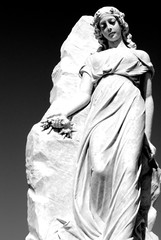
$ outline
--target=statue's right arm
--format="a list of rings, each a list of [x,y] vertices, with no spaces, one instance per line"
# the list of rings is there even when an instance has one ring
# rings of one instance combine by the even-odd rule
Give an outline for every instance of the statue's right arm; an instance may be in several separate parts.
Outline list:
[[[87,106],[91,99],[91,96],[93,88],[93,83],[92,83],[90,75],[85,72],[84,72],[81,80],[80,85],[78,89],[74,95],[66,106],[66,109],[64,109],[64,113],[63,114],[68,117],[69,116],[82,109],[86,106]]]
[[[64,116],[68,117],[72,115],[82,109],[86,106],[87,106],[91,99],[91,97],[93,86],[90,75],[88,73],[84,72],[82,77],[81,80],[80,85],[76,91],[71,97],[70,99],[66,100],[60,105],[58,109],[52,109],[52,105],[49,113],[44,116],[48,119],[55,117]]]

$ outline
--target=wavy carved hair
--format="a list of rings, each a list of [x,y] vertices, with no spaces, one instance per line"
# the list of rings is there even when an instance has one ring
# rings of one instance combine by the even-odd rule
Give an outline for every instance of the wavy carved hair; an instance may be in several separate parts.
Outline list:
[[[94,28],[94,33],[95,37],[98,41],[101,46],[98,50],[98,51],[102,51],[106,49],[108,49],[108,42],[106,38],[102,35],[100,27],[100,22],[102,15],[107,14],[105,13],[113,15],[116,19],[121,27],[123,40],[125,43],[127,47],[136,49],[137,48],[136,44],[132,41],[132,36],[129,32],[129,28],[128,24],[124,21],[125,14],[119,11],[117,8],[113,7],[104,7],[100,9],[95,13],[94,18],[92,25]]]

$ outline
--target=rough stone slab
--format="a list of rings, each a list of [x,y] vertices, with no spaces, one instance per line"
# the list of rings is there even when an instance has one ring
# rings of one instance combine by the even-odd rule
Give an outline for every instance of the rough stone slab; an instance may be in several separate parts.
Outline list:
[[[32,129],[28,137],[27,143],[26,160],[26,169],[28,183],[30,187],[28,191],[28,220],[30,231],[34,231],[36,235],[38,235],[40,239],[46,239],[46,235],[49,231],[51,225],[53,230],[55,225],[61,225],[56,221],[56,217],[61,218],[62,214],[68,218],[71,212],[72,204],[72,194],[73,182],[75,170],[75,161],[77,153],[78,143],[72,140],[68,139],[63,140],[61,136],[55,136],[59,134],[52,133],[48,136],[45,132],[41,132],[39,123],[32,128]]]
[[[62,239],[69,240],[74,240],[75,238],[63,231],[61,223],[57,221],[57,218],[64,219],[72,219],[72,199],[74,179],[79,142],[82,134],[84,123],[89,108],[87,107],[78,113],[73,117],[74,129],[77,131],[73,133],[72,139],[65,139],[57,133],[52,132],[48,135],[46,131],[42,132],[41,123],[39,122],[32,127],[27,137],[26,150],[26,170],[27,180],[29,187],[27,195],[28,199],[28,219],[29,233],[26,238],[26,240],[58,240]],[[47,113],[52,112],[52,108],[61,107],[65,99],[69,98],[75,91],[79,84],[80,79],[78,75],[79,70],[88,55],[93,52],[98,48],[98,44],[93,35],[93,29],[90,24],[93,18],[90,16],[83,16],[78,21],[67,38],[64,42],[61,48],[61,58],[59,63],[54,67],[52,75],[53,87],[50,93],[50,101],[51,105],[43,117],[44,118]],[[59,233],[56,231],[59,229]]]

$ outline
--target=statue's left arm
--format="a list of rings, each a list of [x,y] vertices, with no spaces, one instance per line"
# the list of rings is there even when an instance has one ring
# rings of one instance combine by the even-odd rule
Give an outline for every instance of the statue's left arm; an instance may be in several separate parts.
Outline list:
[[[154,102],[152,94],[152,81],[151,74],[152,73],[148,72],[144,74],[143,82],[142,87],[142,91],[143,97],[145,101],[145,133],[149,142],[150,147],[153,155],[155,155],[156,149],[152,144],[151,142],[152,130],[153,121],[154,109]]]
[[[152,84],[151,75],[150,73],[146,73],[144,77],[143,90],[143,96],[145,100],[146,115],[145,130],[146,135],[149,140],[151,139],[152,129],[153,120],[154,110],[154,103],[152,93]]]

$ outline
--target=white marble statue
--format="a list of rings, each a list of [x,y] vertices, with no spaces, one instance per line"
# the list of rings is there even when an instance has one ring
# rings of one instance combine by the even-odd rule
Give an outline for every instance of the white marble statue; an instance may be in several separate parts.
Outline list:
[[[74,129],[73,118],[84,109],[88,108],[87,115],[83,122],[83,130],[75,153],[75,168],[74,183],[71,188],[72,190],[71,200],[72,202],[69,214],[64,214],[57,212],[55,219],[58,223],[58,227],[53,232],[47,235],[41,240],[71,240],[144,240],[157,240],[158,238],[152,231],[155,220],[156,214],[153,204],[158,196],[160,191],[160,169],[155,159],[155,148],[151,142],[151,137],[154,108],[152,93],[152,79],[154,75],[154,68],[149,56],[145,51],[137,49],[136,45],[132,40],[128,25],[124,19],[125,15],[114,7],[103,7],[97,11],[92,19],[92,28],[96,39],[99,44],[95,52],[91,52],[84,60],[78,70],[80,79],[80,85],[72,92],[68,98],[62,97],[58,105],[54,105],[54,101],[42,120],[42,126],[43,130],[50,130],[56,134],[69,139],[63,141],[72,141],[72,137],[78,129]],[[56,187],[57,182],[55,180],[55,187],[51,185],[53,192]],[[34,238],[28,236],[27,240],[34,240]],[[43,131],[43,136],[47,135],[47,131]],[[35,240],[40,240],[40,238],[35,236]],[[66,151],[68,156],[68,147]],[[43,197],[42,191],[40,196]]]

